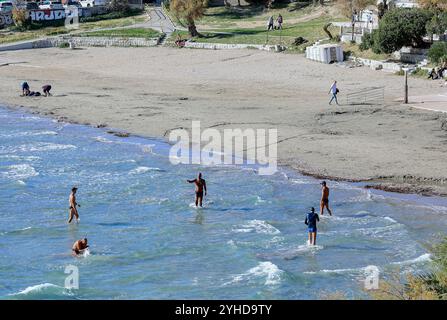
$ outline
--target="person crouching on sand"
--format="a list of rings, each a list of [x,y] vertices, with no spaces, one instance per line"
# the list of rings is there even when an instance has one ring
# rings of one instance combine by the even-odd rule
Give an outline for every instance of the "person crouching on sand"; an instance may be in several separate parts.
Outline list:
[[[30,93],[30,89],[29,85],[26,81],[21,84],[22,92],[22,96],[28,96]]]
[[[46,96],[44,97],[50,96],[51,96],[51,95],[50,91],[52,87],[50,86],[52,85],[44,85],[42,88],[43,94]]]
[[[311,212],[307,213],[306,218],[304,223],[308,226],[309,244],[310,245],[316,245],[317,229],[317,221],[319,221],[319,217],[317,213],[316,214],[315,209],[316,208],[312,207]]]
[[[194,183],[195,185],[195,196],[196,194],[195,200],[195,202],[196,208],[199,204],[201,208],[202,207],[203,195],[203,191],[205,191],[205,195],[207,195],[207,190],[206,183],[204,179],[202,179],[202,175],[200,172],[198,175],[198,178],[191,180],[187,180],[188,183]]]
[[[83,238],[85,239],[78,240],[74,243],[72,248],[73,254],[73,255],[77,255],[81,254],[89,247],[88,243],[87,238]]]

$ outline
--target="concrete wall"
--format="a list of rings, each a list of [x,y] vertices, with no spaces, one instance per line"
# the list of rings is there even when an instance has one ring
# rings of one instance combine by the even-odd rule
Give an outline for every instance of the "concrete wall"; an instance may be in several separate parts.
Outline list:
[[[50,47],[57,47],[66,43],[72,43],[76,47],[146,47],[157,46],[159,39],[157,38],[152,39],[138,38],[124,38],[116,37],[112,38],[104,37],[59,37],[47,39]]]
[[[220,50],[243,49],[254,49],[270,51],[282,51],[286,48],[272,45],[265,45],[243,44],[228,44],[212,43],[208,43],[192,42],[188,41],[185,44],[185,48],[207,49],[214,50]]]
[[[0,51],[10,51],[43,48],[57,47],[64,44],[71,43],[76,47],[150,47],[155,46],[159,43],[159,38],[148,39],[142,38],[119,38],[97,37],[52,37],[54,38],[49,38],[10,44],[0,45]]]

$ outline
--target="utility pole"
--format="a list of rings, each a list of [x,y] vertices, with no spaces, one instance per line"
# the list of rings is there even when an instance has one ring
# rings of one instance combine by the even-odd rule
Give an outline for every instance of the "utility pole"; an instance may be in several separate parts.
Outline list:
[[[404,103],[407,104],[408,104],[408,69],[406,68],[404,68],[405,81],[404,98]]]

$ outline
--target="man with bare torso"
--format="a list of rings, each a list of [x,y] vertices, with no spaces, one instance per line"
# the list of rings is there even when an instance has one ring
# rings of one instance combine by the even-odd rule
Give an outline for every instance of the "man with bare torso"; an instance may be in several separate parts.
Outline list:
[[[80,206],[76,201],[76,196],[77,188],[75,187],[73,187],[71,193],[69,197],[69,218],[68,223],[72,223],[71,222],[73,219],[73,217],[76,217],[76,221],[79,221],[79,217],[77,209],[77,206],[81,207]]]
[[[72,250],[74,255],[78,255],[83,253],[89,246],[87,243],[87,238],[83,238],[85,239],[77,240],[73,245]]]
[[[324,208],[326,208],[330,215],[332,215],[332,213],[329,207],[329,189],[327,186],[325,181],[324,181],[321,183],[322,187],[322,196],[320,204],[320,214],[323,215]]]
[[[204,179],[202,179],[202,175],[200,172],[198,175],[198,178],[191,180],[187,180],[188,183],[194,183],[195,185],[195,194],[196,194],[195,198],[195,202],[196,208],[199,204],[201,208],[202,207],[203,195],[203,191],[205,191],[205,195],[207,195],[207,190],[206,183]]]

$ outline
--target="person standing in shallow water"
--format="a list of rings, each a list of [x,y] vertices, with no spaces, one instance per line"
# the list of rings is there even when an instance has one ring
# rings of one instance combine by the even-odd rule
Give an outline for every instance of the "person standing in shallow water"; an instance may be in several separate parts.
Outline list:
[[[331,216],[332,216],[332,213],[329,207],[329,189],[327,186],[325,181],[324,181],[321,183],[322,187],[322,196],[320,204],[320,214],[323,215],[324,213],[324,209],[325,207]]]
[[[207,190],[206,183],[204,179],[202,179],[202,175],[200,172],[198,175],[198,178],[191,180],[187,180],[188,183],[194,183],[195,185],[195,202],[196,208],[199,204],[201,208],[202,206],[203,196],[203,192],[205,192],[205,197],[207,194]]]
[[[77,210],[77,206],[81,207],[80,206],[76,201],[76,196],[77,188],[75,187],[73,187],[71,191],[71,193],[69,197],[69,218],[68,223],[72,223],[71,222],[75,216],[76,217],[76,221],[79,221],[79,215]]]
[[[312,207],[311,212],[307,213],[306,218],[304,223],[308,226],[309,245],[316,245],[317,231],[317,221],[319,221],[319,217],[317,213],[316,214],[315,209],[316,208]]]

